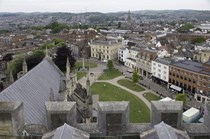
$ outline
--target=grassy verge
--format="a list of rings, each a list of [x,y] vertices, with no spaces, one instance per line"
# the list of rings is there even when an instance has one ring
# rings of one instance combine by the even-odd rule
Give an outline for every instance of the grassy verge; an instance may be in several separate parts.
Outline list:
[[[117,77],[122,75],[122,73],[117,70],[113,69],[114,70],[105,70],[103,74],[97,79],[100,80],[108,80],[113,79]]]
[[[150,92],[146,92],[148,93],[144,93],[143,95],[149,102],[153,101],[157,101],[160,100],[160,97]]]
[[[138,85],[135,83],[129,80],[125,79],[121,79],[121,80],[116,81],[119,82],[117,83],[125,87],[134,91],[138,91],[138,92],[146,90],[144,88],[139,85]]]
[[[99,100],[102,101],[129,101],[130,109],[130,122],[133,123],[146,123],[150,121],[150,113],[149,109],[143,101],[136,96],[120,88],[108,83],[102,82],[98,83],[95,83],[91,86],[91,90],[92,94],[98,94],[99,96]]]

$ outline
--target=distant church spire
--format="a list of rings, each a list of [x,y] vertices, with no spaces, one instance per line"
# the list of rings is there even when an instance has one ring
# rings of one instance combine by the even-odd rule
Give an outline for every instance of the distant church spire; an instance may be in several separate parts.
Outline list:
[[[24,74],[26,74],[28,71],[27,62],[26,64],[26,59],[24,58],[22,67],[23,73]]]
[[[128,13],[127,22],[130,23],[131,23],[131,13],[129,9]]]

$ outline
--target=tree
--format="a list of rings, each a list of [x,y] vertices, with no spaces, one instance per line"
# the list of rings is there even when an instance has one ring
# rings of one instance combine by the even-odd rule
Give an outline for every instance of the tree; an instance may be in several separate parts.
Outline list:
[[[134,71],[132,75],[132,80],[135,84],[139,79],[139,76],[137,72],[138,71]]]
[[[76,61],[74,57],[71,55],[71,51],[68,47],[64,46],[58,48],[57,47],[56,56],[53,60],[56,65],[58,66],[61,71],[65,72],[66,70],[66,64],[67,56],[68,56],[71,68],[74,67]]]
[[[183,101],[183,104],[185,104],[187,100],[187,96],[184,94],[177,94],[176,97],[176,99],[174,100],[179,101]]]
[[[191,29],[195,27],[191,24],[185,24],[183,25],[179,28],[176,30],[181,33],[185,33],[189,32],[190,28]]]
[[[14,77],[14,79],[17,79],[17,72],[18,74],[21,70],[22,72],[22,66],[24,58],[24,55],[20,55],[16,56],[13,60],[10,61],[8,66],[7,73],[9,73],[11,71]],[[32,52],[32,54],[27,56],[26,58],[26,62],[28,67],[28,70],[30,70],[34,67],[41,62],[45,55],[46,54],[42,51],[39,50],[37,51]]]
[[[200,36],[197,37],[191,40],[191,43],[194,44],[198,44],[206,41],[204,37]]]
[[[109,70],[112,70],[114,67],[112,60],[108,60],[107,67]]]
[[[30,70],[42,61],[45,56],[45,53],[43,51],[39,50],[38,50],[36,51],[35,51],[30,55],[26,57],[26,61],[28,68],[28,70]]]

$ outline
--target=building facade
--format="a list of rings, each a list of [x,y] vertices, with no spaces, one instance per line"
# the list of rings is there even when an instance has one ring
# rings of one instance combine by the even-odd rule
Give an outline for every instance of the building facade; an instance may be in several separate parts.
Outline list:
[[[209,101],[210,101],[210,98],[207,96],[210,96],[210,61],[204,64],[193,61],[188,60],[184,60],[184,61],[177,62],[170,65],[169,76],[169,83],[180,87],[183,88],[184,92],[187,93],[193,94],[195,99],[200,102],[206,103],[204,102]]]
[[[128,58],[130,56],[129,51],[130,50],[126,47],[121,47],[123,48],[119,48],[118,51],[118,61],[122,64],[124,64],[127,57]]]
[[[169,66],[171,62],[171,59],[167,58],[158,58],[153,61],[152,62],[152,66],[151,71],[152,69],[152,75],[153,79],[162,84],[167,84],[169,80]]]
[[[99,41],[97,42],[91,43],[89,44],[91,48],[91,57],[94,58],[101,60],[112,60],[117,58],[118,56],[118,50],[121,46],[121,43],[119,42],[103,41]]]
[[[138,72],[140,75],[149,78],[147,77],[151,77],[152,73],[151,66],[152,68],[151,64],[152,66],[152,61],[157,57],[156,52],[156,51],[148,49],[144,49],[140,51],[137,56],[136,68]]]
[[[136,66],[137,54],[139,53],[140,49],[136,47],[131,47],[131,49],[129,49],[129,57],[125,59],[125,66],[126,66],[132,69],[135,68],[136,68]]]

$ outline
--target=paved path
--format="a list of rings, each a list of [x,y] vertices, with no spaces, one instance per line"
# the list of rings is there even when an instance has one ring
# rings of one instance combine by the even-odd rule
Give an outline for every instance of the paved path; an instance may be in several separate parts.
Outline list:
[[[106,82],[121,88],[135,95],[141,99],[148,107],[149,108],[151,108],[151,105],[149,101],[143,97],[143,94],[146,92],[151,92],[152,90],[145,89],[144,91],[138,92],[131,90],[117,83],[117,81],[121,79],[125,79],[125,77],[124,76],[120,76],[111,80],[96,80],[96,82]]]

